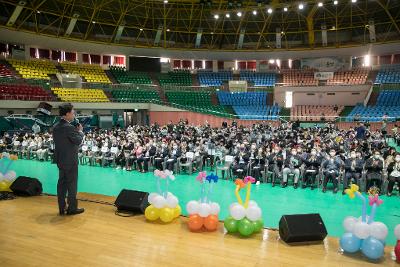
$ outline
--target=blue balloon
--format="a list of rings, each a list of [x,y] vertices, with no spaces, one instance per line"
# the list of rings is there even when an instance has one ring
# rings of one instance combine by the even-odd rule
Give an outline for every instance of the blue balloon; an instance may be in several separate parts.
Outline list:
[[[362,245],[361,250],[363,254],[367,257],[372,260],[376,260],[382,257],[384,253],[384,246],[382,242],[377,239],[373,237],[367,237],[369,238],[365,239]]]
[[[351,233],[345,233],[340,239],[340,246],[345,252],[349,253],[353,253],[358,252],[361,246],[361,239],[360,239],[353,234]]]

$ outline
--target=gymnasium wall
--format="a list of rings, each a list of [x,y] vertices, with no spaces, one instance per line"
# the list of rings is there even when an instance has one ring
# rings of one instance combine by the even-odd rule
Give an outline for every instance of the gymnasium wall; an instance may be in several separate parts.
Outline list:
[[[31,46],[57,50],[61,48],[67,51],[72,51],[96,54],[109,54],[133,56],[163,57],[176,59],[225,60],[264,60],[269,58],[290,59],[303,58],[306,52],[307,57],[348,56],[365,56],[366,54],[383,55],[400,53],[400,47],[399,43],[378,44],[370,44],[367,46],[359,46],[340,48],[332,48],[296,50],[289,50],[281,49],[253,51],[225,51],[193,50],[168,49],[158,48],[136,48],[130,45],[108,44],[108,45],[91,41],[83,41],[75,39],[70,39],[62,37],[53,37],[31,33],[5,28],[0,28],[0,42],[20,44],[24,44],[26,52],[29,56],[29,47]]]
[[[297,87],[275,87],[274,94],[274,102],[281,106],[285,107],[285,96],[286,92],[291,91],[293,92],[293,106],[298,105],[336,105],[353,106],[359,103],[363,103],[365,98],[366,97],[371,86],[369,85],[354,85],[350,86],[319,86]]]
[[[150,111],[149,114],[150,124],[156,123],[160,125],[164,125],[169,123],[171,121],[174,123],[178,123],[181,119],[189,121],[189,124],[197,125],[201,125],[207,122],[213,127],[221,127],[222,122],[226,121],[230,126],[233,120],[231,119],[224,118],[198,113],[186,111],[174,112],[154,111]],[[250,126],[256,123],[266,123],[268,124],[277,125],[281,123],[278,121],[271,121],[249,120],[235,120],[238,125]]]

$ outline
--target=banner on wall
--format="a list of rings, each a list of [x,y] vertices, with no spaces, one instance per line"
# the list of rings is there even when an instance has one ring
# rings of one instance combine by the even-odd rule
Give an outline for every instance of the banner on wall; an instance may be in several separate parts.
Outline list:
[[[323,58],[310,58],[302,59],[301,62],[301,68],[304,69],[316,69],[322,72],[333,72],[347,66],[348,65],[343,58],[331,57],[325,57]]]
[[[335,72],[314,72],[314,79],[319,80],[326,80],[333,79],[334,73]]]
[[[229,81],[229,91],[232,92],[247,92],[247,81],[239,81],[233,80],[235,81],[230,80],[232,81]]]

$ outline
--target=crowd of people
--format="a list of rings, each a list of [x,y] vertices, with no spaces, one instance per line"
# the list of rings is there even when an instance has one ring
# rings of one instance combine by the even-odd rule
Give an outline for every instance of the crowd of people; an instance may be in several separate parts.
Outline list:
[[[340,130],[330,123],[323,127],[300,128],[298,123],[283,123],[275,127],[266,123],[256,124],[250,127],[237,126],[234,121],[231,126],[224,122],[221,127],[213,128],[206,124],[201,126],[189,125],[185,120],[176,124],[143,126],[130,126],[126,128],[99,129],[86,132],[79,155],[81,164],[111,166],[129,171],[147,172],[153,169],[167,169],[178,172],[189,164],[194,172],[208,167],[214,170],[222,165],[227,168],[220,168],[223,178],[227,178],[230,173],[234,177],[254,176],[258,183],[272,182],[272,186],[278,185],[285,187],[292,183],[294,188],[315,188],[321,186],[323,192],[327,192],[329,183],[333,184],[333,192],[337,193],[342,182],[343,192],[352,183],[364,184],[364,188],[367,192],[371,187],[378,188],[390,197],[400,184],[400,154],[387,144],[386,132],[378,131],[369,131],[368,127],[360,123],[354,128],[347,130]],[[53,144],[51,132],[44,132],[17,134],[12,135],[5,133],[0,141],[0,150],[17,153],[26,159],[51,160]],[[395,140],[400,140],[396,130]]]

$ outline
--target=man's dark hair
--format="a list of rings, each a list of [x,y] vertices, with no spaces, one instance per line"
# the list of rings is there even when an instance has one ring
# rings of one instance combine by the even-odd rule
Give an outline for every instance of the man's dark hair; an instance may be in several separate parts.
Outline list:
[[[63,104],[59,106],[59,114],[60,116],[64,116],[68,113],[72,111],[73,107],[74,106],[70,103],[65,103],[67,104]]]

